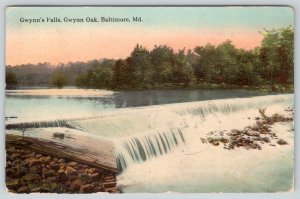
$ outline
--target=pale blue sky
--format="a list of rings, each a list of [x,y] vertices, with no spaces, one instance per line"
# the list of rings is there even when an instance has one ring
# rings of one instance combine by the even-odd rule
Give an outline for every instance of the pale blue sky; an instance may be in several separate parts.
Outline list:
[[[144,19],[141,25],[162,28],[166,26],[176,26],[188,28],[225,27],[236,27],[257,29],[268,28],[274,28],[283,27],[294,24],[294,13],[292,8],[288,7],[271,7],[141,7],[70,7],[7,7],[7,27],[19,27],[21,24],[19,20],[21,17],[28,18],[51,17],[84,17],[91,16],[100,17],[104,16],[109,17],[127,17],[140,16]],[[33,24],[31,25],[54,26],[59,25],[47,23],[45,24]],[[84,23],[86,25],[99,26],[99,24]],[[124,25],[128,26],[128,24],[117,23],[119,24],[109,24],[112,25]],[[64,23],[60,25],[75,25]]]

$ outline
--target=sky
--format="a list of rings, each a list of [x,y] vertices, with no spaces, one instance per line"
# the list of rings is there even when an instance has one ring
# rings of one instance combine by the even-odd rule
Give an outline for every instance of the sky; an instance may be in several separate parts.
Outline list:
[[[262,36],[259,32],[265,28],[269,29],[286,27],[290,25],[294,27],[294,13],[291,7],[275,7],[7,7],[6,12],[6,65],[15,65],[31,63],[48,62],[55,64],[106,58],[127,58],[136,44],[140,44],[151,50],[156,45],[167,45],[176,50],[184,48],[189,49],[209,43],[216,45],[230,39],[237,48],[252,49],[261,44]],[[141,17],[142,22],[121,23],[115,22],[107,23],[101,22],[97,23],[85,22],[86,17],[94,18],[109,17],[128,17],[132,22],[132,17]],[[47,17],[65,19],[81,18],[85,21],[81,23],[60,22],[53,22],[25,23],[20,21],[27,19],[42,19],[46,21]]]

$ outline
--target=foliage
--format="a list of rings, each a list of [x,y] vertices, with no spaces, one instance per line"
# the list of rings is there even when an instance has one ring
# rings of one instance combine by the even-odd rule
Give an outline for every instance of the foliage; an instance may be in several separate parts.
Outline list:
[[[6,72],[6,85],[9,87],[16,86],[18,83],[17,77],[15,73],[13,72]]]
[[[290,27],[280,29],[266,30],[262,33],[264,36],[260,50],[260,61],[262,65],[260,72],[264,79],[274,82],[282,84],[293,83],[294,70],[294,28]]]
[[[61,88],[67,85],[68,83],[68,79],[66,75],[61,71],[58,71],[54,72],[54,73],[51,79],[51,85],[58,87],[56,88]]]
[[[197,46],[192,50],[179,49],[178,52],[166,45],[155,45],[151,51],[138,43],[127,58],[115,60],[109,59],[94,60],[87,62],[78,62],[58,65],[56,68],[48,63],[33,65],[23,65],[15,67],[7,66],[7,72],[14,72],[22,84],[30,84],[37,85],[42,83],[47,80],[51,80],[52,84],[61,87],[66,85],[67,80],[64,74],[68,74],[70,84],[85,88],[130,89],[169,88],[188,87],[222,88],[255,87],[273,91],[280,90],[288,90],[289,86],[293,84],[294,78],[294,28],[290,27],[285,28],[260,31],[263,37],[261,46],[251,50],[239,49],[229,40],[223,42],[218,45],[207,44],[203,46]]]

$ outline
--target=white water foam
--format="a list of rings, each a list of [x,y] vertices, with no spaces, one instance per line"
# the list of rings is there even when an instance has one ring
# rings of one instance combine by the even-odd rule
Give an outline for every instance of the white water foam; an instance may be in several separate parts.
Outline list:
[[[244,98],[205,101],[152,106],[148,107],[130,108],[119,109],[109,113],[105,113],[100,117],[92,119],[75,121],[82,131],[91,135],[112,140],[115,144],[116,154],[119,166],[123,172],[118,177],[118,185],[126,192],[252,192],[266,192],[287,191],[292,187],[293,171],[293,131],[289,131],[293,128],[293,123],[277,123],[272,130],[276,132],[280,138],[284,138],[289,144],[285,146],[276,145],[276,147],[268,146],[262,146],[262,151],[238,149],[228,151],[223,148],[201,143],[200,137],[204,136],[211,131],[241,129],[255,122],[255,117],[259,116],[257,108],[266,108],[266,114],[270,115],[274,113],[287,114],[284,109],[293,106],[293,94],[278,95]]]

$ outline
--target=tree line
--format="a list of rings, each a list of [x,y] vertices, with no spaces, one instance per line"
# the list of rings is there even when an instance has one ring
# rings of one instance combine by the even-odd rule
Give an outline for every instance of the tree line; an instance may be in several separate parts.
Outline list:
[[[70,79],[69,84],[87,88],[126,89],[176,88],[179,87],[196,87],[206,85],[224,85],[240,87],[241,86],[255,86],[281,84],[282,85],[292,85],[294,80],[294,28],[290,27],[262,31],[263,39],[260,46],[250,50],[236,48],[230,40],[225,41],[218,45],[207,44],[203,46],[197,46],[193,49],[181,49],[177,51],[166,45],[159,45],[150,50],[141,45],[137,44],[131,53],[127,58],[118,60],[110,59],[96,60],[86,63],[82,62],[76,65],[78,70],[73,70],[74,63],[64,66],[57,67],[52,73],[52,79],[56,74],[58,80],[63,79]],[[20,79],[18,74],[16,79]]]

